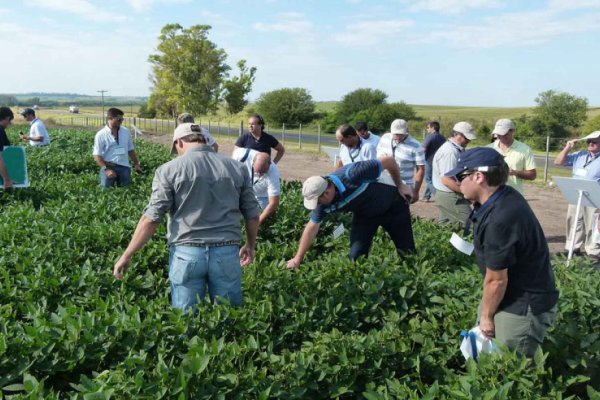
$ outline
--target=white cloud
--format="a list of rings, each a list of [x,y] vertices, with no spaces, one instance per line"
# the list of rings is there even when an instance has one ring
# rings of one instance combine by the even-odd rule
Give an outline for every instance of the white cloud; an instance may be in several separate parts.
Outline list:
[[[472,25],[449,26],[433,32],[423,38],[416,39],[415,42],[422,42],[431,43],[446,42],[455,47],[468,48],[491,48],[505,46],[525,46],[545,43],[554,38],[569,34],[596,31],[600,29],[600,14],[584,14],[568,18],[556,12],[548,10],[549,11],[537,11],[503,14],[487,17],[480,23]]]
[[[146,11],[150,9],[154,6],[160,4],[181,4],[190,3],[192,0],[126,0],[135,11],[140,12]]]
[[[600,1],[596,0],[550,0],[549,5],[550,10],[575,10],[589,8],[600,8]]]
[[[437,12],[447,14],[456,14],[464,12],[471,9],[494,8],[502,7],[504,4],[504,0],[419,0],[415,1],[406,2],[411,4],[410,11],[424,11]]]
[[[254,29],[260,32],[280,32],[294,35],[305,34],[312,31],[313,25],[311,22],[303,18],[303,14],[292,12],[286,12],[276,16],[276,22],[265,23],[263,22],[258,22],[253,24]]]
[[[30,7],[37,7],[75,14],[87,19],[97,21],[122,21],[126,19],[124,16],[108,12],[98,7],[86,0],[25,0],[24,4]]]
[[[351,46],[369,46],[377,44],[383,41],[396,38],[408,28],[414,25],[414,21],[400,19],[398,20],[383,20],[363,21],[347,26],[345,32],[337,33],[332,36],[334,41],[343,44]]]

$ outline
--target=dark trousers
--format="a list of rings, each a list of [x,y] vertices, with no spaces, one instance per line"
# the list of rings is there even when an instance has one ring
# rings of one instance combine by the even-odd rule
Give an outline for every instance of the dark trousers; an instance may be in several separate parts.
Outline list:
[[[367,217],[358,215],[354,213],[351,227],[350,238],[351,242],[350,251],[350,259],[355,260],[361,256],[368,256],[371,245],[378,228],[380,226],[388,233],[395,245],[396,249],[399,254],[411,252],[415,252],[411,218],[408,204],[398,196],[398,201],[395,201],[390,209],[375,217]]]

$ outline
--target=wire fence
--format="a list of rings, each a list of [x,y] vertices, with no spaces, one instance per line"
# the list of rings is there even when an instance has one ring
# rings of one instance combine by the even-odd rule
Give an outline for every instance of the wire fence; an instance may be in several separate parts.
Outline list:
[[[288,128],[285,123],[280,126],[271,130],[267,123],[265,130],[275,137],[287,148],[324,152],[335,164],[338,154],[339,144],[334,135],[330,134],[322,134],[320,125],[305,128],[301,123],[298,127]],[[541,136],[522,140],[533,148],[540,149],[536,156],[536,163],[538,170],[543,164],[543,181],[547,182],[550,169],[554,167],[552,151],[562,148],[567,139],[547,136]],[[130,127],[136,138],[141,134],[164,135],[172,134],[178,123],[175,119],[165,119],[130,117],[124,117],[124,125]],[[212,121],[208,119],[195,121],[207,129],[215,138],[229,138],[234,141],[245,132],[243,120],[239,124],[230,122]],[[68,126],[100,129],[106,122],[104,116],[94,115],[66,115],[52,118],[55,124]],[[490,138],[478,138],[472,145],[483,146],[491,142]],[[420,133],[412,133],[417,139],[424,140],[426,133],[423,129]]]

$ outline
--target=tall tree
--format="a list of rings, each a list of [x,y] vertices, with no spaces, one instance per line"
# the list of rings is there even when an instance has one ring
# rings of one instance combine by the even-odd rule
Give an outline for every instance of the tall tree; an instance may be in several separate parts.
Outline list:
[[[283,123],[295,125],[302,123],[309,122],[314,118],[315,103],[307,89],[301,88],[284,88],[261,94],[259,98],[256,102],[257,109],[267,120],[276,123]]]
[[[353,115],[357,113],[379,105],[385,104],[388,96],[386,93],[378,89],[364,88],[360,88],[345,94],[337,107],[337,113],[342,121],[349,121]]]
[[[537,106],[534,110],[535,116],[537,120],[533,125],[537,125],[536,130],[555,137],[565,137],[568,133],[568,128],[577,128],[581,126],[587,118],[586,115],[588,104],[587,98],[583,97],[579,97],[563,92],[558,92],[553,90],[549,90],[540,93],[535,100]]]
[[[256,67],[247,68],[245,60],[240,60],[237,65],[240,71],[239,76],[235,76],[225,81],[223,85],[225,93],[224,94],[224,98],[226,105],[227,112],[232,115],[242,111],[247,104],[246,95],[251,91],[253,83],[255,79]]]
[[[207,25],[194,25],[189,28],[184,28],[178,24],[167,24],[162,28],[157,48],[158,54],[149,55],[149,61],[152,65],[151,79],[153,83],[152,93],[149,100],[149,106],[157,110],[159,114],[175,115],[183,111],[198,115],[213,112],[217,109],[221,96],[223,81],[230,67],[224,62],[227,56],[226,52],[208,39],[208,33],[211,27]]]

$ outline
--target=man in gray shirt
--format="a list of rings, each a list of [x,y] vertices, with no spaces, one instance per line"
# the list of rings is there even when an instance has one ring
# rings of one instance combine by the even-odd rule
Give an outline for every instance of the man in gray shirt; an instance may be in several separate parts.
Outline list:
[[[115,265],[113,273],[116,279],[121,280],[134,254],[151,238],[164,215],[168,213],[168,243],[170,247],[169,275],[173,308],[196,309],[198,301],[203,302],[207,287],[211,301],[217,297],[225,299],[234,305],[241,305],[242,300],[241,285],[242,267],[253,262],[260,209],[252,188],[252,183],[248,172],[241,163],[217,154],[207,145],[200,126],[192,123],[178,125],[174,133],[172,151],[178,154],[177,158],[164,164],[157,169],[153,180],[151,197],[127,248]],[[246,243],[240,248],[242,238],[240,221],[243,216],[246,224]]]

